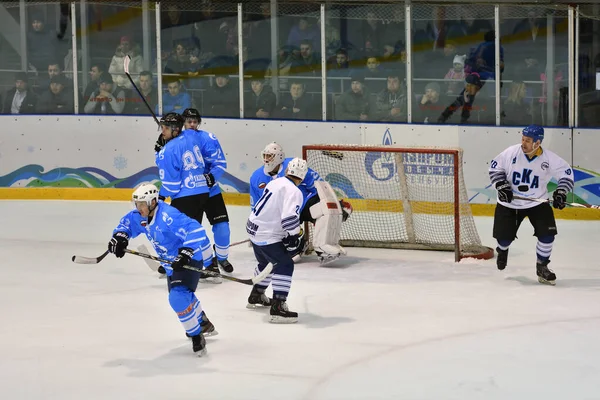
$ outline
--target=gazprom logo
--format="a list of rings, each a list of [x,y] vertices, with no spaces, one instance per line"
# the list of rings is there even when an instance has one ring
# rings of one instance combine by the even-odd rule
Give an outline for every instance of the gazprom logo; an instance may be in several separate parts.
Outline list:
[[[394,163],[394,158],[391,152],[370,152],[366,154],[365,161],[365,168],[367,173],[374,179],[380,181],[386,181],[391,179],[394,175],[396,171],[396,167]],[[392,145],[393,143],[391,133],[388,127],[383,136],[383,145]]]

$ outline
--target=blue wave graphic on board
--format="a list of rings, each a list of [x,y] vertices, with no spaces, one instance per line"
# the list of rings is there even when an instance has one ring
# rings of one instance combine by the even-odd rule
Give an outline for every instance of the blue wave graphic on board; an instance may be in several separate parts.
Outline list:
[[[341,192],[342,197],[357,199],[362,199],[363,197],[357,192],[352,183],[347,177],[341,174],[331,173],[326,176],[325,179],[331,186],[336,192]]]

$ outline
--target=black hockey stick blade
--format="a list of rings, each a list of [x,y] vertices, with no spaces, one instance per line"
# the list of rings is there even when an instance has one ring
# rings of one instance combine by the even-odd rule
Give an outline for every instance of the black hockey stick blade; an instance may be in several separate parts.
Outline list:
[[[72,260],[74,263],[83,264],[97,264],[101,262],[109,253],[108,249],[101,255],[99,257],[93,258],[81,256],[76,255],[72,256]]]
[[[183,268],[194,271],[199,272],[207,276],[214,277],[220,277],[227,280],[247,285],[253,285],[265,279],[272,271],[274,267],[272,264],[268,264],[261,273],[254,277],[250,279],[242,279],[224,275],[219,274],[199,268],[187,265]],[[154,256],[149,254],[141,253],[135,250],[125,249],[125,252],[134,255],[145,258],[151,259],[162,263],[171,264],[171,261]]]

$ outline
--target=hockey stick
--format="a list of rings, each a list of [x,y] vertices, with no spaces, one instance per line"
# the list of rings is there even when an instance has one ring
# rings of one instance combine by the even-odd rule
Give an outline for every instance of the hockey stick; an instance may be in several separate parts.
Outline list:
[[[214,272],[186,265],[183,267],[186,269],[202,273],[208,276],[215,277],[221,277],[224,279],[247,285],[253,285],[264,280],[272,271],[275,265],[269,263],[258,275],[250,279],[242,279],[224,275],[214,273]],[[150,259],[164,263],[171,264],[172,262],[168,260],[164,259],[148,254],[142,253],[129,249],[125,249],[125,252],[134,255],[141,257]]]
[[[144,260],[149,268],[155,272],[158,270],[158,262],[154,262],[149,259]],[[137,250],[142,253],[146,253],[149,254],[150,252],[148,248],[144,245],[142,244],[137,247]],[[245,240],[236,242],[230,244],[229,247],[233,247],[241,244],[248,243],[250,242],[250,238]]]
[[[72,260],[74,263],[83,264],[97,264],[101,262],[109,253],[109,251],[108,250],[98,257],[94,258],[85,257],[76,255],[72,256]]]
[[[131,59],[129,55],[126,55],[124,59],[124,71],[131,84],[138,94],[150,112],[154,120],[159,127],[160,127],[160,123],[156,115],[150,106],[147,102],[145,98],[138,88],[136,84],[134,82],[129,72],[129,66]]]
[[[553,201],[548,199],[533,198],[529,198],[516,195],[513,196],[514,199],[523,200],[527,200],[540,203],[550,203]],[[567,206],[579,208],[600,209],[600,205],[594,205],[575,203],[565,203]]]

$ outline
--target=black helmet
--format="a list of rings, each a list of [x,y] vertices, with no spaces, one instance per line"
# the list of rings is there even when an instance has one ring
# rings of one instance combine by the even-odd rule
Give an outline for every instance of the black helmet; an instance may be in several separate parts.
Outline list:
[[[184,119],[180,114],[173,112],[171,112],[166,114],[161,118],[160,123],[162,125],[168,126],[172,128],[172,129],[177,128],[178,132],[173,136],[177,136],[181,131],[184,124]]]
[[[200,124],[201,120],[201,116],[198,110],[194,108],[186,108],[182,114],[182,115],[184,119],[192,118],[197,119]]]

